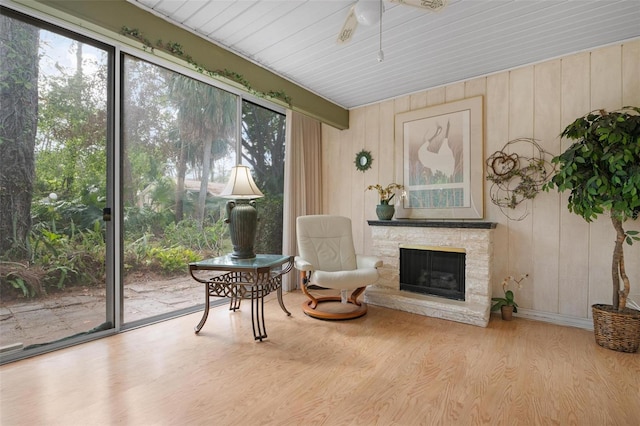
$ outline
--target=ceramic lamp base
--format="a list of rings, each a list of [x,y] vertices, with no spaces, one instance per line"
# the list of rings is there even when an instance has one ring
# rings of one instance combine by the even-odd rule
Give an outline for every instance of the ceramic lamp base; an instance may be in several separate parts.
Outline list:
[[[226,208],[227,210],[227,219],[226,221],[229,225],[230,236],[233,247],[233,251],[230,256],[237,259],[247,259],[255,257],[254,246],[257,228],[257,211],[255,208],[256,200],[233,200],[227,202]]]

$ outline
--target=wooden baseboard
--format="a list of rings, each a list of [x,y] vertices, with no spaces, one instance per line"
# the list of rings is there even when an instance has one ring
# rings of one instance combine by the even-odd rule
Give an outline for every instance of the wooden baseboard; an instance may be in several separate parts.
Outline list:
[[[593,323],[591,319],[586,319],[567,316],[563,315],[519,308],[518,313],[513,315],[518,317],[540,321],[560,325],[573,327],[590,330],[593,330]]]

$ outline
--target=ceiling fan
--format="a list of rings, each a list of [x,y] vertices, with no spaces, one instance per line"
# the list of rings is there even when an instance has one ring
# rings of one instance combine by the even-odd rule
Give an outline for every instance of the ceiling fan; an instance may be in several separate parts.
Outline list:
[[[384,11],[382,0],[357,0],[351,7],[340,32],[337,39],[337,44],[343,44],[349,42],[354,34],[358,24],[367,25],[373,25],[381,21],[382,12]],[[439,11],[446,6],[448,0],[386,0],[390,2],[415,7],[424,10],[434,11]]]

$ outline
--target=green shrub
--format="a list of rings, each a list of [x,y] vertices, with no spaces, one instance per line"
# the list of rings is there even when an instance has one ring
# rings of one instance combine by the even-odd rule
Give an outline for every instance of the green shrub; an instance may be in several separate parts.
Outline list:
[[[70,200],[61,199],[53,200],[49,198],[36,199],[32,203],[32,220],[34,224],[46,224],[51,231],[63,233],[69,235],[75,231],[94,230],[96,222],[100,224],[101,228],[105,228],[102,219],[102,207],[105,203],[105,197],[101,195],[95,188],[87,188],[80,196]]]
[[[45,276],[41,279],[45,287],[54,287],[61,290],[68,285],[81,285],[98,286],[104,284],[106,271],[105,266],[105,252],[106,248],[100,221],[95,221],[92,229],[79,231],[72,225],[64,234],[50,230],[47,223],[41,223],[32,229],[31,242],[33,249],[33,256],[32,263],[40,267],[45,271]]]
[[[152,264],[158,264],[164,273],[170,273],[188,270],[188,263],[197,261],[201,259],[201,256],[192,250],[181,246],[166,248],[152,248],[149,253]]]
[[[146,234],[151,234],[156,237],[163,236],[164,228],[175,221],[174,214],[171,210],[155,210],[146,206],[141,208],[135,207],[131,207],[125,208],[124,215],[124,221],[125,239],[130,240],[136,240],[142,237]]]
[[[225,240],[229,240],[228,233],[228,227],[224,220],[219,220],[211,225],[200,228],[196,220],[190,219],[186,219],[176,224],[169,224],[164,230],[164,237],[163,241],[165,245],[170,246],[180,245],[191,249],[199,253],[203,257],[219,256],[225,246]]]
[[[147,266],[148,262],[145,261],[149,258],[149,253],[152,247],[150,241],[151,235],[146,234],[134,241],[125,241],[124,246],[124,269],[127,271],[139,269],[142,267]]]

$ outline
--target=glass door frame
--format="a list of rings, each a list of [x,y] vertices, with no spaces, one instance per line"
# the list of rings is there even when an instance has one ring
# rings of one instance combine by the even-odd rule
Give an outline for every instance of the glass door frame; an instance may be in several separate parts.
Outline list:
[[[56,18],[25,8],[21,5],[1,3],[3,14],[12,18],[17,19],[37,27],[42,30],[49,31],[104,51],[107,55],[106,110],[105,148],[106,156],[105,170],[106,174],[105,203],[103,212],[105,247],[105,291],[104,322],[111,322],[110,328],[78,336],[74,335],[41,345],[37,345],[31,349],[10,351],[0,356],[0,365],[83,343],[117,333],[120,329],[117,320],[117,305],[116,301],[119,296],[115,284],[117,276],[116,260],[117,240],[115,236],[117,217],[114,221],[115,204],[118,195],[113,183],[117,174],[114,169],[117,159],[114,155],[114,150],[118,143],[116,139],[117,97],[116,88],[118,83],[116,71],[119,47],[113,41],[67,23]],[[111,220],[105,220],[107,209],[111,210]]]
[[[117,76],[116,110],[117,132],[115,141],[115,164],[122,165],[124,158],[124,129],[122,125],[124,78],[124,57],[129,56],[137,60],[145,61],[149,63],[230,93],[236,96],[236,163],[241,164],[242,142],[242,121],[244,100],[286,116],[286,109],[269,101],[243,92],[237,88],[211,78],[188,67],[151,53],[123,45],[118,47],[116,52],[118,61]],[[115,233],[117,242],[116,251],[116,273],[115,303],[116,323],[118,331],[126,331],[169,319],[201,311],[204,307],[204,303],[191,306],[133,321],[125,321],[124,277],[124,205],[122,196],[123,186],[123,174],[120,167],[115,174],[117,180],[115,183],[116,197],[114,201],[114,209],[118,213]],[[215,301],[215,304],[226,304],[226,300]],[[210,306],[215,306],[213,301]]]

